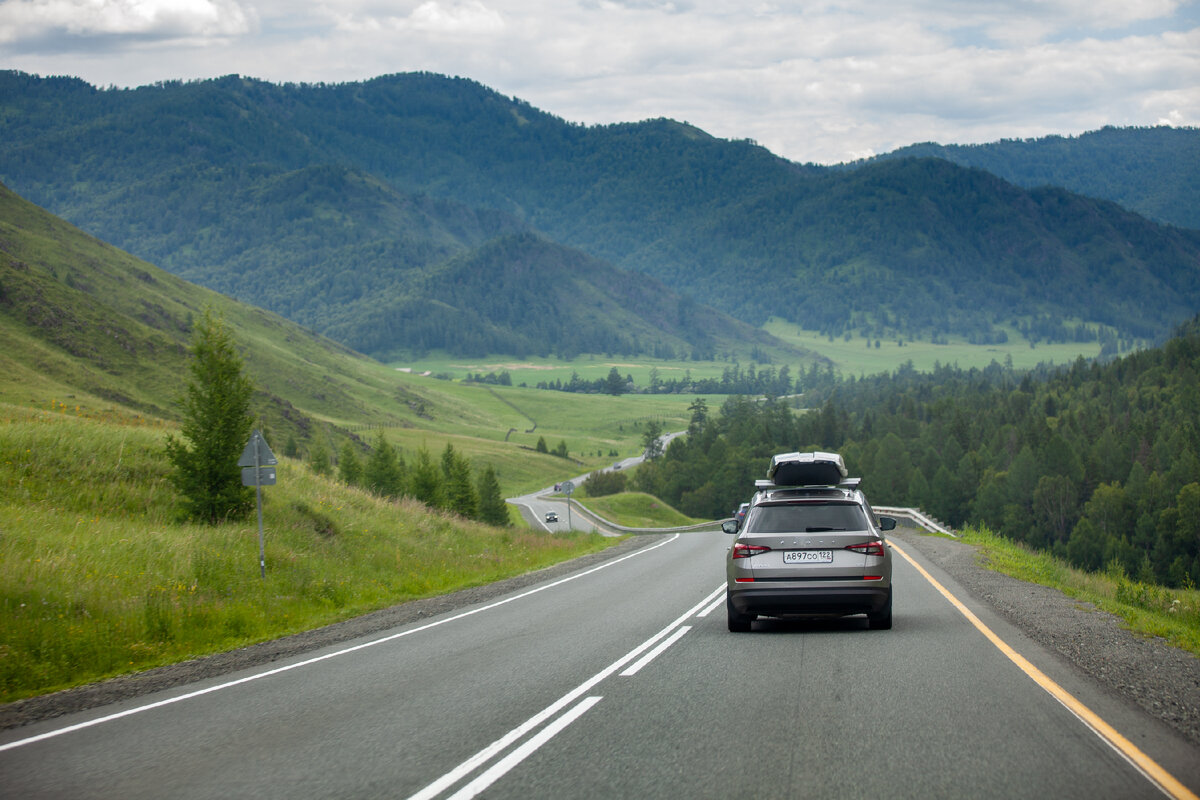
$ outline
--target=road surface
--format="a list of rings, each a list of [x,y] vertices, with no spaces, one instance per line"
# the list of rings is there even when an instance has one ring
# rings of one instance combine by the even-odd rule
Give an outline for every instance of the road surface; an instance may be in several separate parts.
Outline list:
[[[868,631],[864,619],[809,623],[758,621],[752,634],[729,634],[724,620],[722,560],[730,539],[720,532],[663,536],[631,554],[471,607],[254,669],[0,733],[0,795],[7,798],[466,798],[791,798],[1159,798],[1200,788],[1200,759],[1186,741],[1075,674],[972,599],[901,535],[892,540],[924,570],[897,556],[895,626],[891,631]],[[1038,673],[1069,694],[1079,708],[1064,706],[931,583],[935,580]],[[1080,707],[1113,728],[1150,761],[1139,766],[1081,720]]]

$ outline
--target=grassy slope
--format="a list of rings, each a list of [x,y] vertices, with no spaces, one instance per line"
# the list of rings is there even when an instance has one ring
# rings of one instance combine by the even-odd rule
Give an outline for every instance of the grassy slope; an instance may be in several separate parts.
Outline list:
[[[685,427],[691,398],[624,398],[614,405],[597,396],[578,397],[516,388],[470,386],[403,373],[359,355],[276,316],[193,285],[88,236],[0,187],[0,401],[46,409],[59,402],[94,413],[134,408],[150,420],[172,420],[185,376],[192,319],[208,304],[225,317],[245,355],[247,373],[259,388],[254,404],[277,452],[291,435],[303,452],[319,444],[334,452],[347,440],[372,441],[378,430],[410,452],[423,445],[437,453],[449,442],[480,466],[490,462],[498,471],[503,492],[513,495],[561,480],[564,467],[573,474],[608,462],[611,449],[625,456],[637,452],[641,420],[656,418],[670,431]],[[563,439],[581,464],[545,456],[527,457],[541,435],[552,447]]]
[[[281,458],[278,484],[263,490],[267,577],[260,580],[255,519],[209,527],[177,522],[162,449],[164,432],[131,414],[77,415],[72,406],[40,411],[0,404],[0,631],[0,702],[285,635],[410,600],[490,582],[609,546],[615,541],[594,535],[541,533],[527,528],[500,529],[435,513],[414,502],[391,503],[313,474],[303,463]]]
[[[636,492],[626,492],[617,494],[597,497],[578,496],[573,499],[601,517],[619,525],[635,528],[656,528],[679,527],[696,524],[706,521],[688,517],[652,495]]]

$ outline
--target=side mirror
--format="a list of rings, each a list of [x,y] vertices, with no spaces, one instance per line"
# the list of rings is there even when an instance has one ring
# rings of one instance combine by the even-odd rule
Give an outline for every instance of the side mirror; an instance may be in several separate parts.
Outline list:
[[[890,531],[896,529],[897,521],[895,518],[886,516],[879,516],[879,526],[881,531]]]
[[[727,520],[722,523],[722,531],[728,534],[737,534],[739,527],[737,520]]]

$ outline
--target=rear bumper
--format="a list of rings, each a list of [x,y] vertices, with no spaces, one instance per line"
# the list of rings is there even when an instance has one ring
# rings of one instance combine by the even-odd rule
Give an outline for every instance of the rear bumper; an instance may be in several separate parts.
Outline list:
[[[742,614],[772,616],[840,616],[865,613],[878,613],[886,607],[891,593],[890,585],[865,585],[867,586],[790,588],[741,585],[729,587],[729,601],[736,611]]]

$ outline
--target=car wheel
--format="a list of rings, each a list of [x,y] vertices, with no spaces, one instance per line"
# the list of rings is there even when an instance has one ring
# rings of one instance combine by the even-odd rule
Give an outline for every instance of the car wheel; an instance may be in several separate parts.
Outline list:
[[[887,630],[892,628],[892,593],[890,590],[885,607],[881,611],[874,614],[868,614],[868,620],[869,628],[873,630]]]
[[[739,612],[733,607],[727,592],[727,607],[728,629],[731,632],[750,632],[755,615],[747,615]]]

